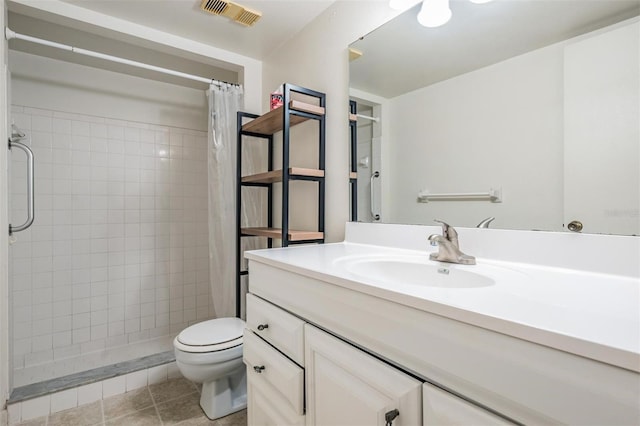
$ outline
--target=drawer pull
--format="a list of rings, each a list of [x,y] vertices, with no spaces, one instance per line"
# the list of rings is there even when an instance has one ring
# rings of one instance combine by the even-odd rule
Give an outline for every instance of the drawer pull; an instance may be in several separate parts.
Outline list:
[[[393,422],[398,415],[400,414],[398,409],[395,409],[385,413],[385,425],[388,426],[392,426]]]
[[[265,366],[254,366],[253,368],[256,373],[262,373],[263,370],[265,370]]]
[[[257,330],[260,331],[262,331],[268,328],[269,327],[268,324],[260,324],[257,326]]]

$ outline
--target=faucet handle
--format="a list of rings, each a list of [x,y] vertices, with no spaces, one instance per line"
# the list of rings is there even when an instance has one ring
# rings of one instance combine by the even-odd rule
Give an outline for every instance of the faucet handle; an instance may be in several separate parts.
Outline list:
[[[491,217],[493,216],[489,217],[488,217],[480,222],[476,227],[479,228],[489,228],[489,224],[494,220],[495,220],[495,217]]]
[[[454,227],[450,225],[443,221],[436,219],[434,219],[434,221],[441,224],[442,226],[442,232],[444,237],[454,245],[459,248],[458,238],[458,234]]]
[[[449,230],[451,227],[450,225],[443,221],[438,219],[434,219],[434,222],[439,223],[441,224],[443,236],[447,237],[447,234]]]

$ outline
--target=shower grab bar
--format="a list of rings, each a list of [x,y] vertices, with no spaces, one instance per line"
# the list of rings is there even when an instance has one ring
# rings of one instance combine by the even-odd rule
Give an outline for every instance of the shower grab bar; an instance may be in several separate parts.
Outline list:
[[[32,225],[34,221],[34,196],[34,158],[32,150],[26,145],[20,142],[12,140],[14,134],[8,141],[8,147],[10,150],[14,147],[23,150],[27,157],[27,220],[22,225],[16,226],[9,224],[9,236],[16,232],[24,231]],[[25,136],[23,135],[17,137],[21,139]]]
[[[379,171],[376,171],[371,175],[370,180],[370,204],[371,208],[370,209],[371,215],[374,220],[380,220],[380,215],[375,213],[374,210],[374,188],[373,181],[374,183],[374,178],[379,178],[380,174]]]
[[[502,203],[502,189],[495,189],[491,188],[488,192],[466,193],[429,193],[426,189],[418,194],[418,202],[426,203],[430,201],[457,200],[470,200],[474,199],[478,200],[482,199],[486,199],[494,203]]]

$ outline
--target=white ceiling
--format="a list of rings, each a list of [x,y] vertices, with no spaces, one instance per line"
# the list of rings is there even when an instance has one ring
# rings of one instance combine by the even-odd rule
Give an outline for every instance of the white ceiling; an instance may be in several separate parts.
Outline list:
[[[272,51],[297,33],[332,4],[336,0],[255,0],[251,1],[237,0],[239,4],[262,12],[262,18],[251,27],[246,27],[223,17],[213,15],[200,9],[200,0],[63,0],[77,6],[197,41],[253,58],[262,60]]]
[[[416,89],[499,62],[512,57],[636,16],[640,13],[640,0],[497,0],[484,4],[475,4],[467,0],[451,0],[452,18],[446,25],[438,28],[424,28],[416,20],[419,6],[413,8],[352,44],[353,47],[363,52],[363,56],[350,64],[350,87],[387,98],[391,98]]]

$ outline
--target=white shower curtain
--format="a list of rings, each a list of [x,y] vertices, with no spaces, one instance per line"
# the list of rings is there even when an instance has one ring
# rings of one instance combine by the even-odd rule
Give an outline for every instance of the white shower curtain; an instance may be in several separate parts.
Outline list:
[[[211,85],[208,95],[209,106],[208,141],[208,156],[209,262],[209,275],[215,318],[235,316],[236,272],[236,196],[237,112],[243,109],[243,88],[234,84]],[[258,193],[258,197],[243,197],[241,216],[244,223],[257,221],[262,214],[262,198]],[[249,149],[243,149],[243,168],[245,173],[255,171],[259,161],[260,149],[251,153]],[[256,241],[248,241],[242,245],[244,249],[259,248],[260,243]],[[245,283],[242,294],[243,300],[246,289]]]
[[[215,317],[235,316],[235,219],[236,141],[236,112],[243,109],[243,90],[241,86],[227,85],[212,85],[209,90],[208,159],[209,190],[208,194],[209,224],[209,274]]]

